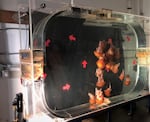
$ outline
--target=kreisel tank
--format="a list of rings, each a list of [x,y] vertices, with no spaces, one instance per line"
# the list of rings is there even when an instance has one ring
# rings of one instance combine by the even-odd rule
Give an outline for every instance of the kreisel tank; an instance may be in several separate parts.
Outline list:
[[[149,46],[149,32],[150,23],[148,17],[139,16],[102,9],[100,10],[73,7],[68,9],[54,13],[50,15],[45,14],[43,19],[41,19],[39,23],[34,23],[33,42],[33,66],[34,75],[33,76],[25,75],[25,72],[22,73],[23,80],[26,88],[27,104],[31,99],[32,103],[25,106],[27,115],[41,115],[40,112],[52,120],[69,121],[96,113],[117,105],[141,98],[149,95],[149,68],[148,64],[150,63],[149,57],[150,53]],[[24,66],[24,63],[21,67],[28,71],[30,66]],[[34,82],[30,82],[33,77]]]

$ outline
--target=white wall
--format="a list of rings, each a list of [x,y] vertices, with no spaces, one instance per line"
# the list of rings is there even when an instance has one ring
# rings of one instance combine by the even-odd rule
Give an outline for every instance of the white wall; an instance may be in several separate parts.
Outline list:
[[[127,6],[126,0],[74,0],[75,5],[84,6],[86,6],[94,8],[106,8],[118,11],[124,11],[125,13],[126,9],[126,4]]]
[[[80,6],[85,6],[97,8],[106,8],[115,10],[120,11],[124,11],[125,13],[127,4],[126,0],[74,0],[74,4]],[[18,10],[18,7],[23,4],[27,4],[28,3],[27,1],[29,0],[0,0],[0,9],[11,10]],[[69,4],[71,0],[32,0],[33,2],[31,3],[35,3],[37,8],[39,7],[40,3],[44,2],[48,3],[49,1],[50,5],[49,3],[50,8],[56,8],[56,9],[61,7],[69,5]]]
[[[0,111],[1,109],[0,116],[0,122],[6,122],[10,119],[8,117],[9,113],[8,108],[9,104],[9,100],[8,97],[9,99],[8,95],[9,96],[7,92],[8,92],[8,82],[4,79],[6,78],[1,78],[0,76]]]
[[[20,83],[20,79],[19,77],[17,78],[8,78],[0,77],[0,122],[10,122],[14,119],[13,112],[12,104],[13,100],[15,97],[16,93],[18,93],[22,91],[22,87]]]
[[[19,4],[23,4],[27,3],[28,0],[0,0],[0,9],[6,10],[10,10],[17,11],[18,10],[18,6]]]
[[[150,16],[150,0],[143,0],[143,12],[145,16]]]
[[[77,6],[87,7],[94,8],[105,8],[115,10],[115,11],[128,12],[127,9],[128,1],[130,0],[72,0],[74,1],[74,5]],[[47,9],[46,7],[45,11],[50,12],[51,10],[63,8],[69,5],[71,0],[31,0],[32,5],[33,9],[39,9],[41,3],[46,3],[47,5]],[[25,6],[28,5],[28,1],[30,0],[0,0],[0,9],[8,10],[12,10],[17,11],[18,9],[19,8],[25,5]],[[145,16],[150,16],[150,9],[149,4],[150,6],[150,0],[131,0],[132,8],[132,13],[139,14],[140,9],[139,11],[140,2],[138,1],[143,1],[143,7],[142,5],[143,11]]]

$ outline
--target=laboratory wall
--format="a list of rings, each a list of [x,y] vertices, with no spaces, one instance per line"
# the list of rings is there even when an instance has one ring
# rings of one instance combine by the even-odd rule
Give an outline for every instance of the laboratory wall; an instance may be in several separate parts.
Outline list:
[[[31,5],[32,3],[32,9],[41,9],[41,5],[42,3],[46,3],[46,8],[44,8],[46,12],[50,12],[52,10],[57,9],[64,8],[68,6],[72,3],[76,6],[88,7],[93,8],[105,8],[115,10],[115,11],[128,12],[135,14],[142,14],[146,16],[150,16],[150,7],[149,9],[150,1],[148,0],[63,0],[28,0],[1,0],[0,3],[0,9],[6,10],[10,10],[17,11],[21,8],[23,8],[23,9],[27,7],[29,2],[30,1]]]
[[[127,12],[135,14],[142,14],[146,16],[150,16],[150,9],[149,4],[150,6],[150,1],[148,0],[73,0],[30,0],[31,6],[33,10],[37,10],[48,13],[54,10],[63,9],[71,5],[76,6],[83,7],[96,8],[94,9],[102,8],[111,9],[116,11]],[[12,108],[12,103],[14,96],[15,98],[15,93],[20,92],[21,90],[20,78],[19,77],[11,79],[10,78],[6,76],[7,77],[3,76],[5,77],[0,77],[0,122],[5,122],[12,121],[13,117]],[[0,0],[0,10],[5,10],[16,11],[20,10],[21,11],[27,11],[28,9],[29,1],[27,0]],[[5,40],[1,39],[0,40],[0,45],[2,45]],[[44,2],[45,6],[42,6]],[[20,38],[19,34],[18,37],[19,38]]]
[[[47,6],[46,10],[49,11],[49,10],[63,8],[70,5],[70,3],[72,3],[76,6],[88,7],[93,8],[105,8],[114,10],[118,11],[127,12],[127,10],[128,6],[132,7],[132,12],[135,12],[136,10],[135,4],[137,0],[62,0],[64,1],[60,0],[33,0],[29,1],[31,2],[33,9],[40,9],[41,2],[42,3],[46,3],[47,5]],[[1,0],[0,9],[11,10],[17,11],[20,7],[26,6],[28,4],[28,0]]]

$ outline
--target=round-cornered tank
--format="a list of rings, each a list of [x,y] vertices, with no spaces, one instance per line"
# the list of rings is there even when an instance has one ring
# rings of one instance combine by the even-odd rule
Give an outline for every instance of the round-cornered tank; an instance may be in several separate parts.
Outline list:
[[[122,13],[117,13],[113,12],[109,13],[105,11],[92,10],[79,8],[74,8],[56,13],[52,15],[49,15],[39,22],[34,29],[33,42],[34,50],[43,50],[44,56],[44,70],[45,78],[42,82],[41,88],[43,103],[47,110],[57,116],[65,118],[71,118],[88,114],[100,111],[102,107],[110,107],[113,105],[139,98],[148,94],[148,69],[146,65],[139,65],[137,53],[138,49],[145,49],[147,46],[145,33],[143,24],[145,24],[145,18]]]

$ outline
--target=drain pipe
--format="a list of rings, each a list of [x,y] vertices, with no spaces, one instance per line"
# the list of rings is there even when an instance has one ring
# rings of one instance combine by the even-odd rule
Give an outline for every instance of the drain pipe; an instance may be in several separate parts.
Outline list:
[[[127,11],[128,13],[132,13],[132,8],[133,10],[132,5],[132,0],[127,0]]]
[[[136,14],[140,15],[144,15],[143,8],[143,2],[145,1],[141,0],[138,0],[135,2]]]
[[[143,0],[139,0],[139,13],[140,15],[144,15],[143,8]]]

